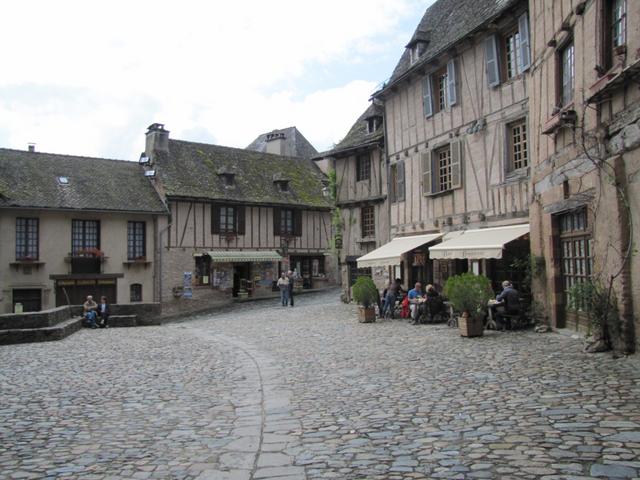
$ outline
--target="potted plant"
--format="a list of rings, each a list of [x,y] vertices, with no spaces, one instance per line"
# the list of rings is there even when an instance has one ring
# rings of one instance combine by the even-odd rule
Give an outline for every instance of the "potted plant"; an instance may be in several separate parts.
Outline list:
[[[359,321],[362,323],[371,323],[375,322],[375,306],[377,303],[379,296],[378,291],[373,281],[370,277],[359,277],[352,288],[352,294],[354,301],[360,304],[359,311]]]
[[[463,274],[451,277],[447,281],[444,288],[444,292],[456,311],[462,312],[458,324],[461,335],[467,337],[482,336],[484,327],[483,323],[487,308],[488,302],[494,296],[491,287],[491,283],[489,279],[482,275],[475,275],[471,273],[463,273]]]

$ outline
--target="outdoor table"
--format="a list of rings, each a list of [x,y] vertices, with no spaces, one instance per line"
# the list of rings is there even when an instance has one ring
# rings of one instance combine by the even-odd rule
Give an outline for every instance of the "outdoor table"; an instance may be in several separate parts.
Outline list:
[[[497,330],[497,325],[494,318],[493,317],[493,312],[494,308],[500,306],[504,305],[503,302],[500,302],[496,300],[490,299],[487,304],[488,308],[488,319],[487,323],[486,328],[490,328],[496,330]]]

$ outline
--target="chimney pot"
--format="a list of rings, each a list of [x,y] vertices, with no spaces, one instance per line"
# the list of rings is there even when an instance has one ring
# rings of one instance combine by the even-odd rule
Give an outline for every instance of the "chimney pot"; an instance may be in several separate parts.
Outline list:
[[[35,152],[35,145],[37,144],[33,143],[29,143],[28,146],[28,151],[31,152]]]

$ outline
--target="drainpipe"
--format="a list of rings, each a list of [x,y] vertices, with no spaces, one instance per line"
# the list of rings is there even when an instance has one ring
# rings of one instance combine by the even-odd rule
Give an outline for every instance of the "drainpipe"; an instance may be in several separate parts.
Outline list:
[[[156,245],[157,245],[158,253],[157,272],[158,270],[158,303],[162,304],[162,265],[163,241],[163,236],[168,230],[173,225],[170,223],[160,230],[157,234]]]

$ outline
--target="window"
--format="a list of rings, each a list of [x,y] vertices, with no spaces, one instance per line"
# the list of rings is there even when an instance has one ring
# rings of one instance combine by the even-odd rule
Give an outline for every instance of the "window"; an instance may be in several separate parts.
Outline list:
[[[230,173],[225,173],[221,175],[220,175],[223,181],[225,187],[233,187],[235,183],[234,182],[235,175]]]
[[[212,205],[212,234],[222,234],[224,235],[233,234],[243,235],[245,232],[245,207],[225,205]]]
[[[626,7],[626,0],[605,0],[605,9],[603,17],[605,22],[603,30],[604,34],[604,46],[603,50],[604,58],[604,66],[608,69],[614,66],[614,59],[617,54],[621,53],[620,48],[626,44],[626,20],[627,16]]]
[[[211,269],[211,257],[208,255],[202,255],[195,258],[195,284],[198,286],[203,286],[210,285],[211,281],[210,273]]]
[[[93,220],[72,220],[72,256],[83,250],[100,248],[100,225],[99,221]]]
[[[585,282],[590,278],[592,270],[592,261],[591,254],[592,244],[591,235],[588,225],[587,210],[584,208],[570,212],[559,217],[560,235],[560,247],[562,280],[565,293],[567,293],[574,285]],[[580,305],[569,305],[575,302],[567,302],[567,306],[580,309]]]
[[[427,76],[423,80],[423,106],[425,117],[429,117],[436,113],[443,111],[457,103],[456,70],[456,64],[455,59],[450,59],[447,66]]]
[[[528,167],[527,131],[527,126],[526,119],[522,119],[507,126],[508,144],[508,150],[507,154],[508,158],[508,163],[507,170],[512,171]]]
[[[302,211],[288,208],[274,208],[273,223],[274,221],[274,235],[285,236],[302,236]]]
[[[142,285],[137,283],[135,284],[131,284],[130,287],[130,302],[142,302]]]
[[[518,18],[517,27],[507,31],[502,34],[493,34],[485,39],[485,64],[488,87],[494,87],[505,81],[512,79],[527,70],[530,66],[529,31],[528,16],[526,12]]]
[[[369,153],[365,154],[361,154],[356,157],[356,165],[357,169],[356,176],[357,181],[368,180],[370,179],[370,165],[371,167],[370,157]]]
[[[398,161],[390,166],[390,174],[389,195],[392,203],[404,201],[405,199],[405,190],[404,161]]]
[[[367,133],[369,134],[373,133],[379,129],[381,127],[382,123],[382,118],[377,116],[375,116],[367,119]]]
[[[127,243],[128,259],[132,260],[144,258],[146,255],[146,223],[137,221],[129,221],[127,227]]]
[[[58,175],[57,180],[60,185],[68,185],[69,183],[69,177],[65,176],[59,176]]]
[[[36,218],[16,218],[16,260],[37,260],[39,257],[39,220]]]
[[[426,42],[416,42],[413,46],[409,48],[410,58],[410,64],[412,65],[416,63],[420,58],[423,54],[426,49]]]
[[[361,237],[371,237],[375,236],[375,206],[367,206],[361,208]]]
[[[430,152],[423,152],[421,156],[423,192],[424,195],[432,195],[452,190],[461,186],[461,142],[456,141],[445,146],[435,149]]]
[[[353,262],[348,262],[347,264],[349,276],[349,285],[352,286],[354,285],[359,277],[367,277],[371,278],[371,267],[362,268],[358,268],[357,262]]]
[[[573,102],[575,74],[575,54],[573,40],[559,51],[560,69],[560,106],[566,106]]]

